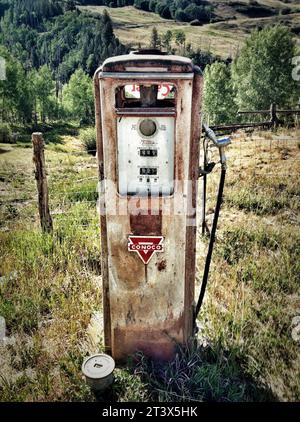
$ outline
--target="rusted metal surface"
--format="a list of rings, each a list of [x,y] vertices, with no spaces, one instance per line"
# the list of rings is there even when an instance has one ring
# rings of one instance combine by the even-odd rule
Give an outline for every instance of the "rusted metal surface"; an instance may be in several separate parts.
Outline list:
[[[190,146],[189,169],[189,180],[191,180],[190,188],[191,190],[188,194],[192,201],[192,210],[194,210],[193,214],[186,217],[196,220],[197,198],[198,173],[199,167],[199,151],[201,131],[201,119],[200,114],[201,110],[202,88],[203,79],[200,73],[196,73],[194,78],[193,85],[192,111],[191,114],[192,118],[191,127]],[[194,224],[187,227],[186,239],[185,276],[185,301],[184,306],[188,315],[185,321],[185,342],[189,341],[194,329],[193,322],[195,279],[196,239],[196,221]]]
[[[99,193],[100,219],[101,241],[101,268],[103,288],[103,307],[104,329],[104,336],[105,348],[107,352],[111,352],[111,327],[110,310],[109,289],[108,266],[107,232],[106,218],[104,210],[105,210],[105,194],[103,190],[104,172],[104,158],[103,149],[102,126],[101,104],[100,99],[99,79],[95,77],[94,82],[95,112],[96,130],[97,155],[98,157],[99,179]]]
[[[162,227],[162,214],[161,210],[157,215],[150,215],[150,209],[148,215],[143,215],[140,213],[136,215],[130,214],[130,225],[131,233],[135,235],[147,234],[148,235],[161,235]]]
[[[136,198],[139,212],[134,212],[131,208],[133,197],[119,195],[117,191],[118,178],[117,159],[117,127],[118,111],[115,107],[115,92],[118,87],[139,82],[139,79],[118,79],[102,77],[102,69],[98,69],[95,76],[96,114],[99,169],[104,169],[106,186],[103,192],[102,204],[105,208],[105,214],[101,219],[102,266],[104,289],[104,312],[106,316],[105,339],[106,345],[116,360],[124,360],[129,355],[139,350],[155,358],[167,360],[173,356],[176,344],[185,344],[193,334],[192,311],[194,288],[195,242],[195,227],[187,227],[190,217],[183,213],[165,213],[164,210],[173,210],[175,202],[181,201],[186,198],[196,205],[196,181],[198,173],[199,147],[199,110],[201,91],[202,75],[197,75],[192,79],[164,79],[160,72],[157,78],[146,80],[150,84],[169,83],[175,85],[177,98],[175,110],[175,159],[174,172],[176,184],[174,195],[151,198],[151,212],[149,212],[149,197]],[[122,60],[119,64],[116,59],[104,65],[105,71],[124,72],[129,66],[147,67],[160,66],[168,68],[172,72],[194,72],[193,65],[187,59],[174,61],[162,55],[161,60]],[[127,248],[128,238],[130,234],[139,235],[162,235],[164,239],[164,252],[154,255],[146,266],[136,253],[130,253]],[[185,182],[189,180],[193,181],[191,186]]]
[[[116,109],[116,114],[119,115],[141,116],[157,116],[161,115],[168,116],[176,116],[176,110],[173,108],[157,108],[153,109],[149,108],[144,109],[138,108],[125,108],[121,109]]]
[[[162,271],[166,269],[166,261],[164,258],[163,260],[159,262],[156,264],[158,271]]]
[[[189,73],[194,71],[192,63],[189,59],[177,56],[160,56],[138,55],[129,54],[121,57],[114,57],[109,59],[105,61],[102,71],[105,72],[130,72],[130,69],[141,69],[143,72],[145,68],[149,71],[163,72],[174,73],[178,73],[178,77],[183,73]]]

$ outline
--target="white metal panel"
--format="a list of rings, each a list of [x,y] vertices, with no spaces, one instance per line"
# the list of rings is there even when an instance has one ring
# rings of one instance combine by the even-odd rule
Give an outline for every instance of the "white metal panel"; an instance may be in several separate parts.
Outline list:
[[[139,129],[140,123],[148,117],[124,116],[118,119],[117,132],[118,130],[118,188],[121,195],[137,195],[141,196],[150,194],[155,195],[172,195],[174,190],[174,117],[162,116],[148,118],[155,122],[157,129],[153,136],[143,136]]]

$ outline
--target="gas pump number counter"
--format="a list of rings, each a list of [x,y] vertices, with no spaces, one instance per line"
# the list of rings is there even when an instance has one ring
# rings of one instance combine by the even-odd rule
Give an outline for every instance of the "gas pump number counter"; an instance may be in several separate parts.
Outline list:
[[[123,116],[117,121],[118,143],[118,184],[119,194],[124,195],[137,195],[144,196],[150,194],[168,196],[173,194],[174,188],[174,117],[167,116],[143,117]]]

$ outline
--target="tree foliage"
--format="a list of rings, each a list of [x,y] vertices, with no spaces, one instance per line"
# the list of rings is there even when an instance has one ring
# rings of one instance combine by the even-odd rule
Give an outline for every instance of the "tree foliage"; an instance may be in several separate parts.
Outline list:
[[[233,65],[233,81],[237,93],[236,100],[240,109],[268,109],[271,103],[275,103],[280,106],[288,106],[294,104],[297,90],[297,86],[292,77],[292,69],[293,71],[292,59],[296,54],[296,43],[288,27],[281,26],[276,26],[253,32],[242,49],[239,56],[235,61]]]
[[[106,11],[101,15],[96,15],[80,12],[71,0],[64,2],[55,0],[6,0],[5,6],[0,9],[3,16],[0,20],[0,56],[6,60],[7,76],[6,80],[0,81],[1,113],[0,118],[4,121],[10,122],[37,123],[56,119],[64,114],[62,106],[66,106],[68,116],[87,121],[93,120],[93,102],[91,77],[102,61],[110,56],[126,53],[126,49],[114,35],[111,19]],[[72,74],[73,76],[64,91],[67,95],[66,101],[62,101],[62,87],[67,84]]]
[[[1,120],[15,122],[21,121],[25,123],[31,120],[32,106],[32,94],[30,82],[27,78],[24,70],[20,62],[11,56],[7,49],[0,45],[0,56],[5,59],[6,65],[6,80],[0,80],[0,96],[1,116]]]
[[[161,38],[162,45],[165,50],[169,53],[171,53],[172,49],[171,44],[173,38],[173,34],[171,30],[167,30],[166,33],[163,34]]]
[[[33,100],[35,116],[38,112],[43,123],[48,119],[55,118],[56,116],[55,88],[55,84],[52,79],[52,75],[50,69],[45,65],[36,70],[31,71],[28,77],[30,81],[31,93]]]
[[[215,63],[207,67],[205,71],[204,100],[204,109],[210,116],[210,121],[216,124],[237,121],[236,109],[247,110],[268,109],[273,102],[280,107],[294,107],[299,100],[300,93],[299,85],[292,77],[293,65],[292,58],[297,55],[295,41],[289,29],[283,26],[274,26],[258,31],[254,31],[246,42],[239,55],[231,66],[220,63]]]
[[[71,77],[69,83],[65,87],[63,93],[63,102],[66,109],[70,117],[79,120],[83,124],[92,122],[94,117],[94,104],[93,97],[92,80],[82,69],[78,69]]]
[[[90,15],[86,13],[80,13],[78,9],[65,11],[61,7],[62,1],[46,0],[31,1],[27,0],[11,0],[9,9],[5,12],[0,24],[0,43],[8,47],[13,56],[23,62],[26,69],[37,68],[43,65],[47,65],[55,75],[60,82],[65,83],[71,75],[79,66],[92,75],[101,62],[109,56],[125,53],[126,49],[114,35],[111,20],[106,11],[103,15]],[[66,7],[70,7],[70,3],[66,2]]]
[[[228,123],[233,122],[235,118],[237,110],[237,107],[235,103],[235,95],[231,78],[231,71],[230,66],[224,63],[216,62],[206,67],[204,77],[205,82],[204,85],[203,108],[205,113],[209,114],[209,122],[213,124]]]
[[[153,27],[151,34],[150,47],[155,49],[160,47],[161,43],[161,40],[156,27]]]

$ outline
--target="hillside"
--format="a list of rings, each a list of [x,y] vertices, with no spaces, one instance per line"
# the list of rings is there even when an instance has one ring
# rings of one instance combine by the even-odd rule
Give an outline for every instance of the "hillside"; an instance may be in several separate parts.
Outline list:
[[[142,47],[149,45],[150,35],[153,27],[157,27],[159,34],[168,30],[175,31],[182,30],[186,34],[187,42],[192,44],[193,47],[212,52],[224,58],[231,57],[235,55],[242,45],[245,39],[254,28],[260,28],[278,23],[282,23],[290,27],[297,36],[300,48],[300,13],[293,13],[285,15],[277,14],[268,17],[252,18],[248,17],[244,14],[238,13],[232,5],[234,3],[246,3],[246,0],[237,2],[233,2],[229,1],[213,1],[217,5],[216,12],[218,14],[220,21],[200,26],[193,26],[188,23],[163,18],[156,13],[139,10],[132,6],[128,6],[119,8],[113,8],[102,6],[79,6],[80,11],[87,11],[97,13],[103,13],[104,9],[107,9],[112,19],[115,33],[122,43],[129,44],[133,47],[138,47],[139,43]],[[259,3],[271,5],[278,13],[286,4],[280,1],[272,0],[264,0]],[[295,3],[288,5],[296,10]]]
[[[101,61],[110,56],[121,54],[127,51],[126,47],[120,44],[114,35],[110,19],[107,14],[98,14],[94,16],[89,16],[85,13],[80,13],[76,8],[70,9],[62,6],[62,2],[51,0],[39,0],[26,2],[19,0],[10,0],[2,17],[0,12],[0,47],[8,50],[10,54],[21,62],[27,70],[33,68],[37,69],[46,64],[56,76],[56,80],[63,84],[68,80],[73,72],[80,66],[92,76]],[[0,55],[5,57],[5,49]]]

